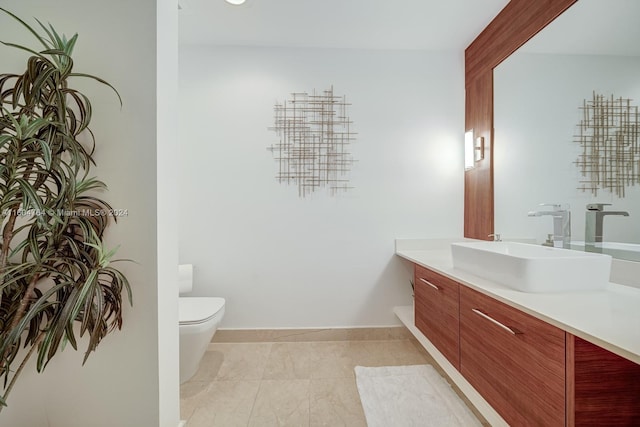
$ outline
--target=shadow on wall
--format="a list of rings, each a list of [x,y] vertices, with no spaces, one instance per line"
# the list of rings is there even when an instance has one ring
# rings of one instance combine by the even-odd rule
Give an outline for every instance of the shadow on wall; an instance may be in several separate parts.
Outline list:
[[[394,306],[402,306],[413,305],[411,281],[413,280],[413,263],[392,254],[368,293],[358,312],[354,315],[354,319],[364,319],[365,324],[369,313],[374,312],[388,312],[392,317],[392,323],[386,324],[375,324],[375,320],[368,326],[377,327],[397,326],[402,324],[393,313]]]

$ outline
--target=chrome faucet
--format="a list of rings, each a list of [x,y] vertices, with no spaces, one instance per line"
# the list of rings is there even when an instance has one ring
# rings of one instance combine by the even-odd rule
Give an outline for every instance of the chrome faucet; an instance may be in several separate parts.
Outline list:
[[[625,211],[605,211],[603,206],[610,206],[610,204],[598,203],[594,203],[592,204],[587,204],[586,209],[587,209],[585,223],[585,245],[594,246],[594,243],[601,242],[603,241],[603,222],[604,216],[609,215],[629,216],[629,213]]]
[[[528,216],[535,216],[537,217],[549,215],[553,217],[553,224],[554,228],[553,239],[553,246],[556,247],[570,248],[571,232],[571,214],[568,206],[564,210],[560,204],[542,204],[539,206],[551,206],[553,210],[544,210],[532,211],[528,213]]]

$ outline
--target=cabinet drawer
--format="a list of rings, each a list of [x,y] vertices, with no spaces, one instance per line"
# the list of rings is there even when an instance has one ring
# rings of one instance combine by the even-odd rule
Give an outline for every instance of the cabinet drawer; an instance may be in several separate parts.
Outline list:
[[[415,264],[414,286],[415,302],[415,325],[458,370],[459,367],[459,284],[448,278]]]
[[[564,331],[469,288],[461,287],[460,294],[460,371],[511,426],[565,426],[565,335]]]

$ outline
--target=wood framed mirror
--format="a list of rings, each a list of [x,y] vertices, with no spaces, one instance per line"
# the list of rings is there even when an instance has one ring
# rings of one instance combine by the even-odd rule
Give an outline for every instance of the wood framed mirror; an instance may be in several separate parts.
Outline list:
[[[473,138],[485,138],[483,159],[475,163],[475,167],[465,171],[464,210],[464,237],[488,240],[494,231],[493,140],[493,69],[527,41],[579,0],[511,0],[465,51],[465,131],[473,131]]]

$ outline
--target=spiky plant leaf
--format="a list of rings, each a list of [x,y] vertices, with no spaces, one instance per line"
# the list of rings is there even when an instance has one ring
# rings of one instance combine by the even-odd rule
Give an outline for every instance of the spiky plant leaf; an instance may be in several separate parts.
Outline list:
[[[41,35],[24,21],[5,9],[0,10],[26,28],[42,46],[42,51],[2,40],[3,45],[29,53],[24,73],[0,73],[0,377],[4,385],[4,392],[0,393],[0,409],[29,357],[37,352],[36,368],[40,372],[66,344],[78,349],[78,337],[88,336],[84,362],[108,333],[122,326],[123,294],[132,302],[131,286],[124,274],[113,267],[116,249],[106,250],[103,239],[111,218],[104,213],[111,211],[111,206],[98,195],[106,190],[106,184],[90,174],[96,141],[90,128],[92,109],[89,97],[71,87],[70,79],[78,77],[92,79],[111,88],[122,105],[120,94],[111,84],[99,77],[74,71],[72,54],[78,39],[77,33],[69,39],[53,27],[37,21],[45,35]],[[18,361],[20,347],[28,349],[25,358]]]

